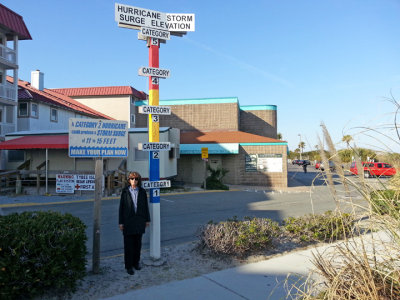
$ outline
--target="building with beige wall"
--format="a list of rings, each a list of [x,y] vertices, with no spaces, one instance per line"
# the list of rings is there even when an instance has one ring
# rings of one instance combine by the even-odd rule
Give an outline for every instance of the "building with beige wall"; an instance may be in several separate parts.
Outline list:
[[[234,97],[226,97],[223,98],[161,100],[159,105],[171,107],[171,115],[160,116],[160,126],[169,126],[181,129],[180,159],[178,161],[178,173],[177,180],[186,182],[202,184],[204,177],[204,162],[201,157],[201,148],[208,148],[209,157],[208,164],[212,169],[223,168],[229,171],[224,178],[224,183],[267,186],[274,187],[287,187],[287,142],[276,139],[277,135],[277,107],[273,105],[260,105],[240,106],[238,98]],[[147,116],[137,115],[136,126],[145,127],[147,123]],[[148,101],[136,101],[136,106],[146,105]]]
[[[110,86],[106,87],[94,87],[74,88],[50,89],[55,92],[69,97],[79,102],[100,112],[106,112],[107,115],[117,120],[128,121],[128,128],[138,127],[136,125],[135,101],[149,99],[146,93],[139,91],[130,86]]]
[[[204,178],[204,163],[201,159],[201,148],[209,148],[209,165],[213,168],[223,168],[228,170],[223,182],[230,184],[244,184],[277,187],[287,187],[287,142],[276,139],[277,135],[277,107],[273,105],[255,105],[241,106],[237,97],[161,100],[158,105],[171,107],[171,115],[160,115],[159,127],[179,128],[181,144],[177,146],[180,156],[178,160],[176,180],[185,182],[201,184]],[[148,105],[147,94],[140,92],[124,93],[109,92],[116,87],[91,89],[85,88],[54,89],[57,93],[61,93],[111,116],[117,119],[126,120],[130,113],[131,127],[142,128],[148,128],[148,115],[139,114],[139,106]]]

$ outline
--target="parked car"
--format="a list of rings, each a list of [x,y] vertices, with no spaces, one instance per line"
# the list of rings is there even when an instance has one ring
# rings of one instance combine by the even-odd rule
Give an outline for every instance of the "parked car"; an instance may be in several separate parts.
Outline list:
[[[297,159],[292,161],[292,165],[298,164],[298,160]]]
[[[396,174],[396,169],[389,164],[388,163],[380,162],[362,162],[364,177],[367,178],[375,176],[392,176]],[[350,172],[355,175],[359,175],[358,174],[357,166],[355,162],[353,162],[350,168]]]
[[[320,170],[323,171],[324,171],[325,167],[324,169],[324,164],[322,162],[318,162],[315,164],[315,168]],[[335,171],[335,163],[334,165],[333,161],[329,161],[328,164],[329,162],[329,167],[331,171]]]

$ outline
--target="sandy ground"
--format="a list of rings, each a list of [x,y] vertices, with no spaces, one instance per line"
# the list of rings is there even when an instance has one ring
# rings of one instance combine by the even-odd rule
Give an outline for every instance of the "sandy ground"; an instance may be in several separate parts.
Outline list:
[[[258,261],[268,259],[274,256],[283,254],[289,251],[304,249],[301,245],[292,241],[279,239],[281,240],[274,242],[275,246],[264,252],[241,259],[222,256],[215,256],[199,248],[196,243],[189,243],[173,246],[163,247],[161,252],[164,263],[160,266],[151,266],[142,263],[142,269],[138,271],[132,276],[125,272],[123,255],[106,258],[101,260],[100,265],[101,270],[100,274],[94,274],[91,272],[92,262],[88,260],[87,275],[80,283],[76,291],[70,295],[51,295],[41,296],[39,299],[99,299],[125,293],[133,289],[140,289],[156,285],[160,285],[172,281],[182,280],[225,269],[235,267],[239,265]],[[142,262],[149,261],[149,254],[146,250],[142,255]]]

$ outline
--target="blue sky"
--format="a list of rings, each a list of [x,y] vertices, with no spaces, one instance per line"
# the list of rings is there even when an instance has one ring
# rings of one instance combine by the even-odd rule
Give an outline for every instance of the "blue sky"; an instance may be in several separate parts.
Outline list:
[[[324,0],[248,1],[198,1],[176,0],[133,1],[129,0],[111,1],[77,0],[61,1],[39,0],[2,0],[2,4],[22,15],[34,40],[20,42],[19,51],[20,79],[30,81],[30,70],[39,69],[45,73],[45,87],[51,88],[120,85],[130,85],[139,90],[148,91],[148,79],[137,75],[139,67],[148,65],[148,51],[144,42],[137,39],[137,31],[119,28],[114,20],[114,2],[165,12],[178,13],[194,13],[196,17],[196,30],[181,38],[174,37],[160,48],[160,68],[171,69],[171,77],[160,82],[160,100],[173,99],[219,97],[238,97],[241,105],[278,105],[278,130],[288,142],[290,150],[295,150],[301,138],[306,144],[305,151],[314,150],[322,131],[320,125],[323,121],[340,149],[345,146],[340,141],[344,134],[351,134],[359,146],[400,152],[400,145],[371,131],[364,132],[365,127],[381,131],[397,140],[393,130],[395,106],[386,99],[392,97],[400,101],[400,0]]]

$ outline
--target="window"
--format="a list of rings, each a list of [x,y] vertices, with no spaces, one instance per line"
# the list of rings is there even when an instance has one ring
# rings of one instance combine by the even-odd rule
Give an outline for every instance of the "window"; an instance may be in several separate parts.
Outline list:
[[[6,106],[5,116],[6,122],[7,123],[13,123],[14,117],[14,112],[16,108],[13,107],[15,106]]]
[[[58,120],[58,113],[57,109],[53,108],[51,108],[50,111],[50,121],[55,122],[59,121]]]
[[[9,150],[8,153],[8,161],[11,162],[15,162],[24,161],[24,151],[22,150]]]
[[[140,150],[139,151],[136,147],[135,149],[135,161],[145,161],[149,159],[149,152]]]
[[[38,104],[36,103],[31,103],[31,117],[38,118]]]
[[[28,103],[26,102],[21,102],[23,103],[19,103],[18,108],[18,116],[21,117],[27,117],[28,115]]]

